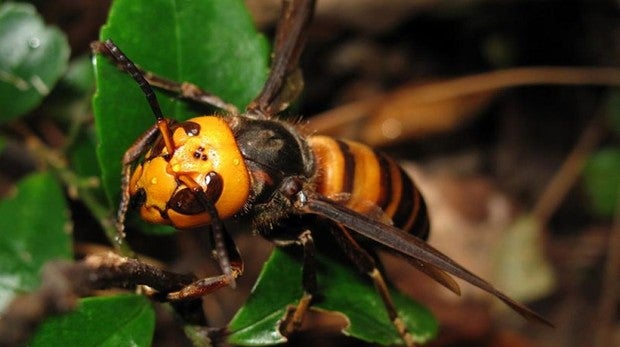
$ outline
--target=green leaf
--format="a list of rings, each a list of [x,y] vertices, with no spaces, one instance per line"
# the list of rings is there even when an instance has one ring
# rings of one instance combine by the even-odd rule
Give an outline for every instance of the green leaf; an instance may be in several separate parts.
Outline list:
[[[325,290],[321,290],[325,298],[324,302],[318,303],[316,307],[331,311],[342,312],[350,322],[350,326],[345,329],[345,334],[370,342],[385,345],[394,345],[403,343],[394,326],[390,321],[381,299],[374,287],[363,275],[358,275],[351,269],[351,265],[347,266],[326,258],[322,260],[324,272],[321,277],[325,284]],[[416,342],[423,343],[436,336],[438,328],[437,322],[430,311],[399,292],[391,289],[391,294],[400,316],[407,325]]]
[[[19,182],[13,194],[0,202],[0,311],[4,308],[15,295],[30,291],[38,287],[40,282],[39,271],[45,262],[55,259],[70,259],[72,254],[70,230],[68,212],[63,192],[54,178],[48,173],[42,173],[29,176]]]
[[[20,3],[5,3],[0,6],[0,122],[4,122],[26,113],[36,107],[51,90],[66,69],[70,50],[67,40],[63,33],[55,27],[47,27],[32,5]]]
[[[176,1],[172,0],[120,0],[113,3],[107,24],[101,29],[100,39],[112,39],[135,63],[148,70],[177,81],[190,81],[242,108],[258,93],[264,82],[268,69],[268,46],[265,39],[255,31],[251,18],[241,0]],[[154,123],[154,117],[138,85],[126,74],[121,72],[104,57],[98,55],[95,59],[95,69],[97,89],[93,104],[100,143],[98,154],[102,172],[104,188],[112,206],[116,204],[119,195],[120,177],[120,161],[123,154],[138,137]],[[162,109],[168,117],[182,120],[198,115],[187,103],[163,94],[158,94]]]
[[[140,295],[120,295],[107,297],[94,297],[81,299],[79,306],[75,311],[65,315],[48,318],[40,327],[30,342],[28,346],[96,346],[100,347],[109,346],[151,346],[155,323],[155,313],[148,299]]]
[[[279,320],[283,318],[287,310],[287,306],[299,300],[302,295],[300,263],[295,258],[281,250],[276,248],[270,257],[265,263],[250,296],[245,304],[236,314],[230,323],[228,328],[232,333],[228,339],[229,343],[244,345],[265,345],[283,343],[287,340],[278,330]]]
[[[590,159],[585,168],[584,173],[585,186],[592,200],[594,211],[603,216],[611,217],[617,209],[618,198],[620,190],[620,149],[616,148],[607,148],[595,153]]]
[[[277,248],[265,264],[253,291],[247,302],[238,312],[229,325],[230,335],[228,339],[230,343],[244,345],[265,345],[285,342],[286,338],[278,331],[279,321],[286,315],[288,305],[295,305],[302,295],[301,280],[301,264],[298,259]],[[324,256],[318,256],[318,280],[321,299],[313,305],[314,308],[343,313],[350,323],[343,333],[366,341],[385,345],[402,344],[400,337],[389,320],[381,299],[368,279],[353,272],[349,265]],[[423,343],[436,335],[438,328],[437,322],[431,313],[425,308],[399,293],[392,291],[393,298],[401,316],[407,325],[417,342]]]

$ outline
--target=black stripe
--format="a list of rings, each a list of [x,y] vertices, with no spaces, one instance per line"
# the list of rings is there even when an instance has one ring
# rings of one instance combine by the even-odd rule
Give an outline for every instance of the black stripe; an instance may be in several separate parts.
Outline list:
[[[398,206],[392,219],[395,226],[399,228],[403,228],[407,222],[412,213],[413,213],[415,193],[416,193],[415,189],[411,180],[400,166],[399,169],[400,179],[402,183],[400,200]]]
[[[380,194],[376,204],[380,208],[385,211],[385,210],[392,200],[392,188],[391,171],[391,167],[395,163],[391,163],[385,156],[380,153],[373,151],[374,154],[378,162],[380,173]]]
[[[355,174],[355,159],[348,145],[344,142],[339,140],[335,140],[338,145],[341,152],[343,156],[344,162],[344,167],[342,180],[343,184],[342,193],[352,193],[353,189]]]
[[[429,219],[425,202],[421,194],[417,191],[418,199],[420,205],[416,216],[414,222],[409,230],[405,230],[408,232],[424,240],[428,239],[430,226],[429,223]]]

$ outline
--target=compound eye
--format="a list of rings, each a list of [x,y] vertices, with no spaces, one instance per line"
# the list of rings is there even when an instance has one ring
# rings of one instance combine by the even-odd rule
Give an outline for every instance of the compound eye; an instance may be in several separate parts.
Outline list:
[[[131,196],[129,206],[134,209],[136,209],[142,207],[146,202],[147,197],[145,188],[139,188],[134,195]]]
[[[186,122],[182,122],[180,125],[188,136],[197,136],[200,132],[201,128],[200,125],[195,122],[192,122],[188,121]]]
[[[196,194],[188,188],[184,188],[176,193],[171,198],[168,203],[169,208],[179,213],[187,215],[192,215],[199,214],[205,211],[205,207],[203,205],[196,196]]]
[[[208,199],[213,202],[217,201],[220,197],[222,193],[223,189],[223,181],[222,176],[217,173],[212,171],[208,173],[205,177],[206,194]]]
[[[197,193],[188,188],[184,188],[174,194],[167,204],[169,208],[179,213],[187,215],[194,215],[202,213],[206,211],[206,208]],[[212,203],[216,203],[220,197],[223,190],[223,180],[221,176],[214,172],[209,172],[205,178],[206,191],[204,193],[207,200]]]

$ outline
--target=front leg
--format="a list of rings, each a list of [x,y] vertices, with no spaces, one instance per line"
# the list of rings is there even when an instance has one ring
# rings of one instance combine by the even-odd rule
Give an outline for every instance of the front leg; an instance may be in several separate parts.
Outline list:
[[[95,54],[101,54],[109,59],[123,71],[131,75],[135,80],[137,75],[141,86],[148,85],[148,89],[152,86],[164,91],[174,94],[179,98],[188,100],[205,105],[213,106],[228,112],[233,115],[238,115],[239,111],[235,106],[226,102],[217,96],[202,89],[198,86],[189,82],[180,82],[174,81],[145,70],[130,61],[111,40],[106,40],[105,42],[95,41],[91,43],[91,51]],[[149,101],[152,107],[153,102]]]
[[[204,278],[189,284],[177,291],[167,293],[163,299],[167,301],[174,301],[194,299],[210,294],[220,288],[228,286],[234,286],[235,280],[243,271],[243,261],[237,262],[230,262],[230,266],[231,270],[229,274],[225,273],[221,275]]]
[[[223,273],[222,275],[214,276],[201,279],[187,285],[177,291],[166,293],[162,299],[169,301],[174,301],[194,299],[210,294],[220,288],[228,286],[234,288],[236,278],[243,274],[244,264],[239,252],[230,235],[222,223],[221,228],[217,232],[210,226],[205,228],[212,242],[212,251]]]
[[[210,181],[212,185],[207,184],[206,191],[196,182],[189,176],[180,174],[177,178],[189,188],[206,211],[210,214],[213,222],[209,225],[212,237],[215,256],[222,270],[224,276],[228,277],[223,285],[229,285],[234,288],[235,286],[235,280],[243,271],[243,263],[239,251],[227,231],[212,200],[209,196],[209,190],[211,186],[218,190],[217,184],[215,179]],[[209,174],[218,175],[213,172]]]
[[[117,213],[116,224],[117,234],[118,232],[117,241],[120,243],[125,236],[125,231],[124,233],[126,216],[131,198],[129,185],[131,177],[133,164],[148,151],[159,134],[159,128],[157,124],[156,123],[140,136],[124,154],[122,161],[121,198]]]
[[[209,277],[195,281],[174,292],[166,293],[164,299],[168,301],[175,301],[199,298],[209,294],[220,288],[228,286],[235,288],[235,279],[243,273],[244,264],[240,254],[232,238],[219,219],[214,219],[218,227],[214,229],[214,225],[208,226],[204,228],[211,240],[211,250],[219,265],[223,273],[222,275]],[[204,197],[209,194],[203,191]]]
[[[239,115],[239,111],[237,107],[225,101],[219,97],[206,91],[195,84],[188,82],[179,82],[171,80],[155,74],[151,72],[140,69],[146,79],[150,85],[162,90],[175,94],[180,98],[205,105],[213,106],[222,110],[223,110],[232,115]]]

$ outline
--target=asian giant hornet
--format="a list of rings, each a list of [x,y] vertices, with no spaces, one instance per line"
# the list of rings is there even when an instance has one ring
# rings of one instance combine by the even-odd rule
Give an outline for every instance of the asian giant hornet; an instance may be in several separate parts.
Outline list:
[[[257,233],[281,246],[300,245],[304,251],[302,278],[304,293],[284,328],[287,333],[298,327],[318,290],[314,260],[313,225],[305,225],[302,229],[292,227],[287,222],[301,216],[314,215],[329,221],[332,236],[354,265],[371,278],[396,329],[407,345],[413,345],[413,340],[399,316],[375,259],[364,247],[369,239],[382,248],[406,258],[411,264],[454,292],[459,293],[459,287],[449,274],[456,276],[494,295],[527,319],[549,324],[544,318],[505,295],[425,242],[429,231],[428,217],[424,200],[414,183],[394,160],[360,143],[315,135],[306,135],[293,124],[276,118],[276,114],[285,109],[292,98],[287,92],[305,42],[305,32],[313,14],[314,0],[285,0],[276,34],[271,69],[263,89],[242,114],[233,106],[192,84],[174,82],[140,69],[110,40],[93,43],[93,51],[107,56],[139,84],[157,121],[125,153],[122,163],[122,194],[117,217],[119,235],[124,235],[125,217],[130,206],[136,206],[145,221],[169,225],[179,229],[207,228],[212,235],[214,252],[223,274],[194,282],[177,291],[163,294],[167,300],[182,300],[200,297],[224,286],[234,286],[235,280],[243,271],[243,261],[223,222],[232,218],[250,219]],[[181,97],[214,106],[228,112],[228,116],[206,115],[179,122],[163,117],[152,86],[176,93]]]

